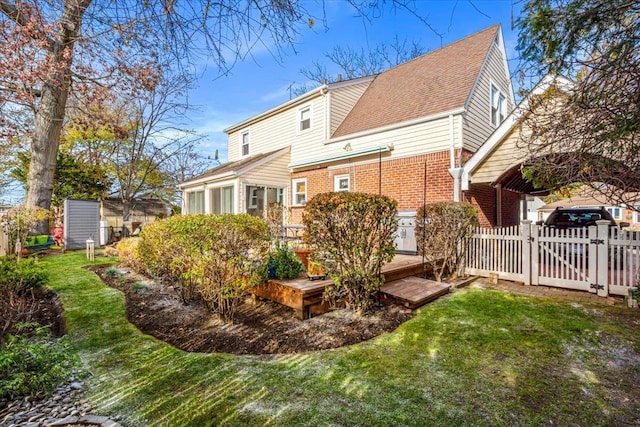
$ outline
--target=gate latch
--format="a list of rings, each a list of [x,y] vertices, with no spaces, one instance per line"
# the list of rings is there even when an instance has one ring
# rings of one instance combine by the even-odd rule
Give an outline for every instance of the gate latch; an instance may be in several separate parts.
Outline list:
[[[602,239],[591,239],[590,242],[592,244],[601,245],[599,244],[604,244],[604,240]]]
[[[591,289],[602,290],[604,289],[604,285],[601,285],[599,284],[594,283],[589,285]]]

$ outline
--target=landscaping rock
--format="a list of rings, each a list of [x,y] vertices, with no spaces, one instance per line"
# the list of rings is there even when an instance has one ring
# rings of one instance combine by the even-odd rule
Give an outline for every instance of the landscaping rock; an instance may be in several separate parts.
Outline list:
[[[106,427],[121,427],[118,423],[106,417],[91,414],[93,409],[83,397],[84,391],[84,383],[72,378],[70,382],[56,388],[51,396],[43,399],[36,399],[32,397],[24,397],[8,403],[0,411],[0,427],[37,427],[60,426],[79,424]]]

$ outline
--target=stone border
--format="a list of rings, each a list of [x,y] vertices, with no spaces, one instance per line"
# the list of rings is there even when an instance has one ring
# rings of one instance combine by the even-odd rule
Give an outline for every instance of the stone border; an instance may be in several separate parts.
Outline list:
[[[118,422],[113,421],[106,417],[100,416],[89,415],[85,415],[80,417],[72,416],[50,423],[42,424],[43,427],[65,426],[77,424],[84,425],[92,426],[109,427],[122,427]]]

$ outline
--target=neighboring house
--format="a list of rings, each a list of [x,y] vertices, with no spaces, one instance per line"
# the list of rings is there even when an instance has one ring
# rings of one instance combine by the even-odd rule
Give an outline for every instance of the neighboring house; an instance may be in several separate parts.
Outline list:
[[[123,218],[123,204],[121,200],[117,198],[107,198],[101,202],[100,213],[101,221],[106,221],[110,231],[108,240],[118,237],[124,236],[135,231],[139,227],[151,222],[158,218],[165,217],[171,215],[171,206],[162,200],[154,198],[146,198],[133,201],[130,210],[128,218]]]
[[[183,210],[187,213],[247,212],[260,215],[269,203],[281,202],[292,208],[291,222],[299,222],[305,202],[318,193],[330,191],[357,191],[384,194],[397,200],[400,211],[414,211],[425,202],[466,200],[478,206],[483,224],[493,224],[517,221],[517,218],[497,218],[496,199],[520,201],[520,194],[506,191],[502,194],[488,183],[472,185],[463,192],[461,178],[465,162],[503,122],[514,106],[514,98],[500,25],[496,25],[374,76],[325,85],[272,109],[227,128],[229,162],[181,185],[184,196]]]
[[[591,196],[586,196],[579,195],[564,199],[551,203],[545,204],[538,209],[538,220],[543,221],[558,207],[570,208],[575,207],[605,207],[617,222],[628,222],[633,229],[640,229],[640,213],[626,206],[614,206],[609,203],[600,200]],[[640,194],[637,201],[640,208]]]

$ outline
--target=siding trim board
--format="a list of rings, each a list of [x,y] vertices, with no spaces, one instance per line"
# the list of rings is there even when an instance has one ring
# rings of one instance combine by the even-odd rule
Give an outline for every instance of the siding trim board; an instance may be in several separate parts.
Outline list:
[[[450,116],[464,114],[466,109],[462,108],[457,108],[455,109],[432,115],[393,124],[385,126],[367,130],[330,139],[325,142],[325,145],[342,142],[348,140],[389,131],[424,123],[434,121],[440,119],[447,118]]]

